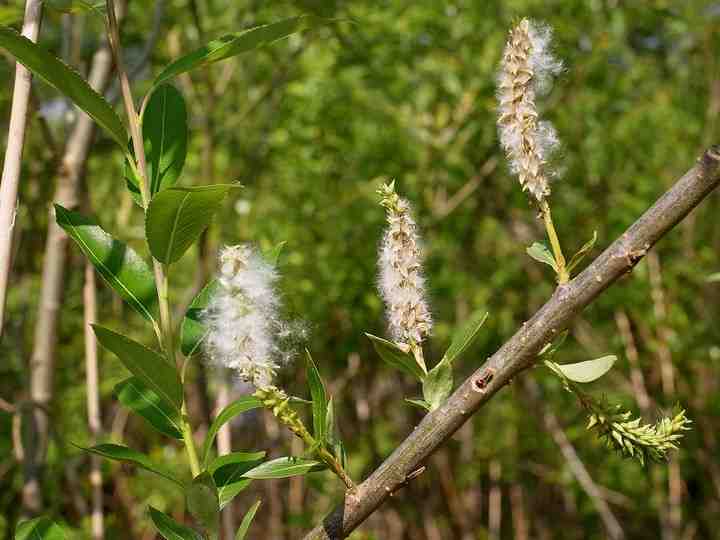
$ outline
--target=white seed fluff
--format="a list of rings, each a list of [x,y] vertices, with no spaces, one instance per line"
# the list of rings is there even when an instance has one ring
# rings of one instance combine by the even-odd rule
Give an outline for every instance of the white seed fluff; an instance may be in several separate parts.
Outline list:
[[[523,190],[528,190],[540,203],[550,194],[549,179],[556,174],[548,167],[549,159],[559,146],[559,140],[553,126],[549,122],[539,121],[535,96],[546,92],[553,77],[562,70],[562,64],[549,52],[552,32],[548,26],[537,25],[525,18],[510,31],[498,76],[498,127],[501,144],[506,152],[513,174],[517,174]]]
[[[236,371],[240,379],[262,389],[271,385],[277,369],[289,359],[288,353],[282,349],[277,340],[287,333],[289,327],[279,316],[281,303],[275,289],[278,275],[274,267],[270,264],[250,245],[238,245],[222,248],[219,259],[219,272],[216,289],[211,296],[202,318],[208,329],[204,344],[205,351],[214,364]]]
[[[407,201],[398,197],[392,183],[383,187],[380,192],[383,197],[381,204],[386,208],[388,225],[379,248],[379,289],[387,309],[387,319],[390,333],[396,342],[407,345],[420,344],[430,333],[432,326],[432,318],[426,298],[425,281],[422,272],[422,254],[420,238]]]

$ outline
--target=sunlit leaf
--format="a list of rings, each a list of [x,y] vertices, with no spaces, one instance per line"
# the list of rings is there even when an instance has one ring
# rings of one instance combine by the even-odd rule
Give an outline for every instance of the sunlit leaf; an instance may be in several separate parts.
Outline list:
[[[325,464],[317,460],[295,457],[281,457],[261,464],[242,475],[246,478],[259,479],[275,479],[303,475],[312,472],[325,469]]]
[[[152,462],[149,457],[142,453],[122,445],[116,444],[106,443],[87,448],[80,448],[88,452],[113,460],[131,463],[144,469],[154,473],[175,483],[182,486],[182,483],[178,480],[169,472],[165,470],[160,466]]]
[[[46,517],[39,517],[37,518],[19,523],[16,528],[14,538],[16,540],[65,540],[67,537],[62,527]]]
[[[445,358],[430,370],[424,379],[422,384],[424,401],[430,405],[430,411],[435,409],[451,394],[453,383],[452,365],[446,356]]]
[[[396,345],[388,340],[366,333],[365,335],[371,340],[376,351],[386,363],[420,380],[424,379],[425,375],[422,369],[418,364],[412,354],[404,351]]]
[[[203,448],[203,463],[207,464],[210,452],[214,440],[220,428],[226,423],[241,413],[254,409],[262,407],[262,402],[258,399],[252,396],[244,396],[225,407],[214,419],[207,433]]]
[[[328,403],[328,398],[324,383],[309,351],[306,349],[306,375],[312,399],[313,421],[314,438],[321,443],[325,442],[327,438],[326,423]]]
[[[126,129],[113,109],[105,99],[91,88],[86,81],[72,69],[40,46],[8,27],[0,26],[0,47],[4,48],[30,71],[58,90],[92,118],[125,150],[128,137]]]
[[[158,431],[170,437],[180,440],[182,439],[181,424],[179,412],[168,404],[155,391],[150,388],[137,377],[131,377],[114,386],[114,393],[119,401],[126,407],[145,419],[148,423]]]
[[[478,335],[480,329],[488,318],[488,312],[480,311],[475,311],[466,322],[462,324],[460,328],[454,335],[451,344],[443,357],[451,363],[473,345]]]
[[[161,536],[167,540],[204,540],[203,536],[193,529],[177,522],[172,518],[166,514],[150,506],[149,509],[149,514],[153,523]]]
[[[315,26],[323,20],[313,16],[301,16],[287,19],[274,23],[255,27],[239,32],[226,35],[209,42],[204,46],[176,60],[166,67],[157,77],[154,84],[158,85],[182,73],[255,49],[269,45],[292,34]]]
[[[244,540],[247,534],[249,528],[254,518],[257,511],[261,504],[259,499],[248,511],[243,518],[240,526],[237,531],[235,536],[235,540]]]
[[[98,325],[92,325],[99,343],[105,348],[115,354],[130,372],[137,377],[170,405],[179,411],[183,401],[182,385],[175,366],[170,365],[161,355],[122,335]]]
[[[193,187],[171,187],[155,195],[148,207],[145,226],[147,242],[155,259],[166,264],[175,263],[210,224],[214,215],[219,209],[224,198],[232,187],[240,187],[229,184]]]
[[[617,359],[616,355],[609,355],[597,359],[568,364],[558,364],[550,361],[546,361],[554,371],[558,371],[565,377],[572,381],[582,383],[588,383],[597,380],[610,370]]]
[[[557,265],[553,256],[547,247],[543,244],[538,242],[534,242],[531,246],[526,249],[527,254],[532,258],[538,261],[548,265],[554,269],[557,274],[558,270]]]
[[[77,244],[104,280],[131,306],[149,320],[154,320],[153,310],[157,302],[157,295],[153,273],[147,264],[132,248],[117,240],[105,231],[93,220],[73,211],[68,210],[55,203],[56,221]]]

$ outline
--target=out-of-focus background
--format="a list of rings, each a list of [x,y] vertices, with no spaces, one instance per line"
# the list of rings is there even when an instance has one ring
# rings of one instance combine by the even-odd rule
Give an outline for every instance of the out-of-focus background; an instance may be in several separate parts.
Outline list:
[[[173,270],[173,301],[182,305],[214,270],[214,252],[220,245],[251,241],[266,248],[286,241],[279,265],[284,302],[289,315],[307,322],[309,346],[334,396],[353,478],[366,477],[418,423],[422,413],[401,400],[418,394],[417,384],[385,366],[362,333],[385,334],[383,308],[376,289],[376,252],[385,217],[375,192],[382,181],[395,177],[398,190],[411,201],[426,244],[426,271],[436,325],[425,356],[435,362],[447,347],[453,327],[478,308],[491,312],[477,344],[457,368],[459,378],[477,368],[551,295],[554,283],[550,269],[527,257],[525,247],[544,238],[542,224],[504,162],[495,127],[495,76],[509,27],[524,15],[553,26],[556,52],[566,66],[542,104],[542,115],[554,123],[564,144],[550,202],[565,250],[575,251],[597,231],[596,256],[692,165],[705,147],[720,140],[720,3],[704,1],[469,1],[427,2],[170,0],[150,2],[131,1],[123,25],[123,43],[138,97],[167,61],[225,33],[303,13],[338,18],[338,22],[176,79],[190,107],[190,147],[182,185],[238,181],[246,187],[233,193],[203,243],[204,252],[191,251]],[[720,309],[720,235],[718,195],[712,195],[639,265],[578,318],[557,360],[566,363],[614,353],[620,358],[612,372],[588,390],[615,400],[651,421],[679,401],[694,423],[669,464],[643,466],[615,455],[585,429],[586,418],[577,403],[543,367],[522,376],[538,383],[542,396],[533,398],[521,379],[502,391],[429,461],[426,472],[391,499],[351,537],[359,539],[593,539],[623,532],[626,538],[680,540],[717,538],[720,521]],[[84,260],[77,248],[61,244],[62,285],[56,306],[41,303],[42,271],[56,239],[48,234],[50,201],[69,194],[59,163],[77,114],[54,90],[36,80],[22,174],[14,264],[0,364],[0,536],[8,539],[22,510],[23,463],[15,447],[25,433],[12,424],[26,410],[34,358],[54,358],[50,439],[39,502],[46,512],[89,539],[89,457],[70,444],[87,445],[83,319]],[[297,539],[339,501],[342,486],[327,472],[300,479],[256,482],[233,503],[237,521],[259,496],[264,501],[250,538]],[[106,539],[153,539],[155,534],[145,514],[148,503],[184,520],[183,494],[166,482],[138,469],[103,463]],[[95,138],[82,180],[70,195],[96,215],[103,226],[140,249],[143,235],[142,216],[125,189],[120,154],[101,132]],[[102,440],[122,441],[170,467],[183,462],[185,453],[120,408],[111,390],[127,374],[114,356],[100,353]],[[86,75],[105,29],[95,16],[46,12],[39,42]],[[232,450],[268,449],[272,456],[301,451],[288,433],[263,414],[245,414],[233,424]],[[191,413],[208,424],[224,377],[216,369],[194,361]],[[141,320],[99,283],[99,321],[151,344]],[[0,65],[2,137],[6,137],[15,66],[5,57]],[[294,394],[307,395],[301,361],[283,371],[283,384]],[[0,1],[2,22],[16,25],[22,2]],[[52,327],[37,324],[55,307],[60,313]],[[231,399],[248,390],[231,383]],[[106,93],[114,100],[119,89],[111,82]]]

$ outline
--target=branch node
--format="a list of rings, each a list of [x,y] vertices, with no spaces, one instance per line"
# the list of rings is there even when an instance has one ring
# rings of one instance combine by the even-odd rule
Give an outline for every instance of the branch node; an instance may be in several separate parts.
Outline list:
[[[492,380],[495,374],[496,370],[493,368],[487,368],[480,376],[473,380],[472,387],[475,391],[480,393],[484,393],[488,385]]]

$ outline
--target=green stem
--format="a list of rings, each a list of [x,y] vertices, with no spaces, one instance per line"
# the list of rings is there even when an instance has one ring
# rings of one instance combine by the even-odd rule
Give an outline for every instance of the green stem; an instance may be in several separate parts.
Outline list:
[[[109,43],[114,57],[121,88],[124,105],[128,121],[136,161],[134,164],[132,156],[128,156],[137,174],[144,211],[147,211],[152,195],[147,176],[147,167],[140,118],[135,108],[129,81],[124,65],[118,24],[115,14],[114,0],[106,0],[107,10],[107,26]],[[153,258],[153,267],[158,297],[160,316],[160,343],[167,355],[169,361],[179,369],[176,363],[176,344],[174,338],[173,326],[169,300],[167,268],[160,262]],[[183,438],[193,476],[200,474],[200,467],[193,436],[192,428],[188,418],[186,405],[184,401],[181,410]],[[184,387],[184,368],[182,381]]]
[[[185,403],[183,403],[181,412],[182,424],[182,431],[183,439],[185,446],[193,478],[197,476],[201,473],[201,468],[191,426],[187,414],[187,409]]]
[[[546,200],[543,199],[540,203],[540,209],[544,222],[548,237],[550,241],[557,267],[558,284],[563,284],[569,282],[569,273],[566,266],[566,263],[554,225],[551,214],[550,208]]]

